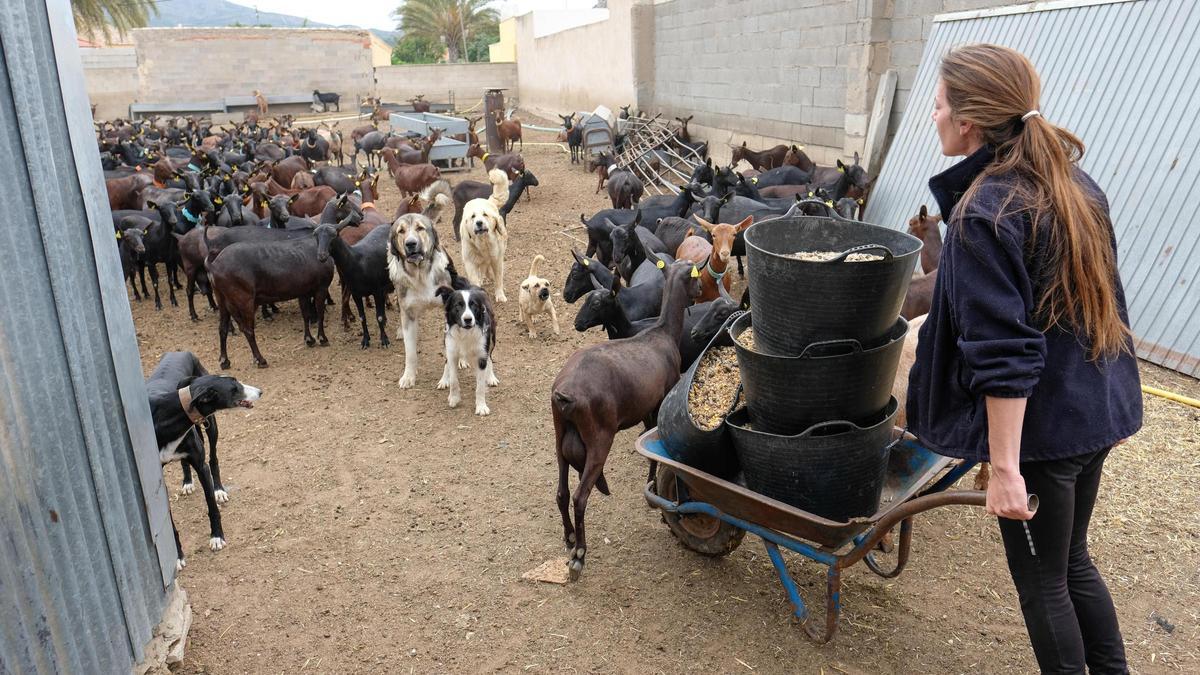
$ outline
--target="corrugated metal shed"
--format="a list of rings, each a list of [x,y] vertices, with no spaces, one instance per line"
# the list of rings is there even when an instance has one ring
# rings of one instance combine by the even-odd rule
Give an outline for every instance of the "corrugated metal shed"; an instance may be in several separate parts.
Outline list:
[[[0,673],[129,673],[161,616],[174,573],[175,551],[133,327],[121,273],[89,115],[69,3],[64,0],[10,0],[0,4],[0,190],[5,199],[0,236]]]
[[[988,42],[1009,46],[1026,54],[1040,71],[1043,85],[1042,112],[1047,119],[1078,134],[1088,147],[1082,165],[1108,194],[1118,243],[1120,267],[1140,357],[1181,372],[1200,377],[1200,219],[1199,160],[1200,124],[1200,56],[1200,3],[1190,0],[1069,0],[1036,5],[939,16],[932,29],[909,103],[864,215],[868,221],[900,229],[923,203],[932,203],[926,180],[956,161],[943,157],[930,117],[940,55],[959,43]]]

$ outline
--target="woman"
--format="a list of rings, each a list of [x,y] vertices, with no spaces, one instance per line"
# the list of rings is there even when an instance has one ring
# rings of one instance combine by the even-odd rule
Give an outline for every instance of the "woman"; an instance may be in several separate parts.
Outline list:
[[[1112,447],[1141,428],[1142,414],[1139,377],[1116,261],[1115,241],[1104,194],[1076,164],[1085,150],[1081,141],[1037,112],[1041,83],[1029,60],[1013,50],[989,44],[954,49],[942,61],[933,117],[945,155],[967,158],[929,181],[931,189],[947,221],[947,233],[930,312],[921,330],[916,363],[911,371],[907,415],[914,433],[930,448],[947,456],[991,462],[992,475],[987,492],[987,513],[997,515],[1008,562],[1039,667],[1046,673],[1126,672],[1123,644],[1110,594],[1087,553],[1087,530],[1105,459]],[[1040,497],[1036,516],[1028,508],[1028,494]]]

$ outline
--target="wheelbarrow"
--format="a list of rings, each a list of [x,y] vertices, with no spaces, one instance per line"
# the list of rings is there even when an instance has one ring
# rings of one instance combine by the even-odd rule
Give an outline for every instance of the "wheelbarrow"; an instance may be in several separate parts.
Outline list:
[[[822,644],[831,640],[837,630],[841,608],[842,571],[862,560],[873,573],[885,578],[897,577],[905,567],[911,550],[913,516],[946,505],[985,506],[985,492],[948,489],[975,465],[935,454],[898,430],[893,442],[880,507],[874,515],[845,522],[832,521],[756,493],[736,483],[722,479],[669,458],[654,428],[637,439],[638,453],[659,464],[656,480],[646,486],[644,494],[651,506],[661,509],[664,521],[684,546],[704,555],[716,557],[729,554],[738,547],[747,531],[761,538],[794,610],[794,616],[810,639]],[[809,611],[785,565],[780,546],[827,566],[824,623]],[[898,523],[900,530],[895,564],[886,569],[875,557],[876,547]]]

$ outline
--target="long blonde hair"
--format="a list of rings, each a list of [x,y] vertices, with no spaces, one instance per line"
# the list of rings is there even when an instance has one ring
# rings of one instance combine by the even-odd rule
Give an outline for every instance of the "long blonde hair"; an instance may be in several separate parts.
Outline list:
[[[1111,243],[1111,225],[1102,205],[1087,194],[1075,175],[1075,166],[1086,150],[1078,137],[1038,115],[1021,118],[1038,107],[1041,82],[1031,62],[1016,50],[989,44],[959,46],[942,59],[940,74],[954,119],[971,122],[981,132],[984,142],[996,148],[995,159],[963,195],[962,204],[971,203],[986,176],[1013,175],[1018,177],[1001,213],[1014,201],[1026,206],[1032,227],[1031,242],[1038,241],[1040,228],[1047,228],[1044,284],[1034,314],[1045,324],[1044,328],[1069,326],[1088,340],[1090,361],[1113,357],[1124,351],[1131,351],[1131,332],[1118,313],[1116,256]]]

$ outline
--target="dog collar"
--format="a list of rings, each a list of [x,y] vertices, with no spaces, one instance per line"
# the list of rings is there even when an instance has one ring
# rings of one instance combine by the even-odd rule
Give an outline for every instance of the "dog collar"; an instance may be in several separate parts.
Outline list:
[[[207,426],[206,417],[192,406],[192,396],[190,392],[190,387],[184,387],[178,390],[178,394],[181,406],[188,417],[194,425]]]
[[[714,280],[718,283],[720,283],[723,277],[728,271],[728,266],[725,271],[718,272],[713,269],[711,265],[711,257],[706,265],[706,270]]]
[[[186,206],[180,208],[181,213],[188,222],[195,224],[198,222],[198,218],[190,213]]]

